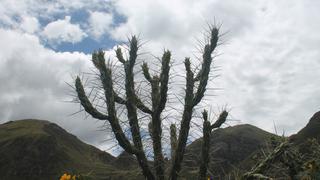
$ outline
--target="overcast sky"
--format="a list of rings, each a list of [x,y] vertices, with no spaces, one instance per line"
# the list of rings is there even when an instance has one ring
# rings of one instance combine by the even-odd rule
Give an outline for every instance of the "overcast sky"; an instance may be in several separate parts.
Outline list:
[[[106,149],[108,145],[103,141],[108,136],[97,130],[101,123],[89,118],[85,120],[83,113],[72,116],[67,116],[79,110],[79,105],[65,102],[72,99],[69,94],[70,89],[65,82],[72,83],[72,77],[82,72],[88,72],[92,67],[90,60],[91,52],[99,48],[109,51],[116,45],[125,41],[128,36],[138,34],[142,40],[146,42],[144,51],[159,57],[164,48],[169,49],[173,52],[173,59],[178,63],[183,61],[184,57],[195,59],[197,39],[201,39],[208,23],[222,24],[221,32],[225,33],[221,40],[222,44],[217,50],[219,56],[215,58],[215,65],[221,68],[220,77],[211,82],[209,86],[223,89],[209,93],[216,95],[208,97],[208,101],[214,112],[226,105],[231,111],[230,124],[250,123],[270,132],[274,132],[274,122],[280,135],[284,130],[286,136],[295,133],[305,125],[313,114],[320,109],[320,1],[314,0],[249,0],[245,1],[227,0],[141,0],[137,1],[125,0],[112,1],[102,0],[0,0],[0,124],[9,120],[32,118],[49,120],[58,124],[81,139],[102,149]],[[184,74],[183,68],[180,73]]]

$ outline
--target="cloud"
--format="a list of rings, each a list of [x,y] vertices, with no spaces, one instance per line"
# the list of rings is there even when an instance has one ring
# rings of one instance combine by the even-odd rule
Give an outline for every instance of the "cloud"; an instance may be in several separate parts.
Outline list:
[[[73,98],[70,94],[73,90],[64,82],[73,83],[72,77],[82,72],[88,72],[91,67],[90,56],[83,53],[75,52],[72,53],[68,52],[59,53],[44,47],[37,36],[17,31],[0,29],[1,46],[0,55],[0,81],[4,83],[0,88],[0,124],[10,120],[33,118],[47,120],[58,124],[70,132],[75,134],[81,139],[88,143],[98,146],[101,146],[104,139],[108,137],[104,132],[96,130],[103,125],[103,122],[98,122],[89,118],[85,120],[83,114],[77,114],[73,116],[68,116],[73,113],[79,111],[79,104],[67,103]],[[108,147],[108,144],[104,144],[104,147]]]
[[[222,106],[228,103],[232,110],[231,115],[232,120],[238,120],[242,123],[250,123],[273,133],[273,120],[277,127],[289,134],[296,132],[305,125],[312,114],[320,109],[320,105],[314,99],[320,99],[318,80],[313,77],[319,77],[319,62],[320,54],[318,50],[320,37],[317,32],[320,28],[320,16],[316,8],[320,3],[315,1],[285,1],[281,3],[274,1],[248,2],[238,2],[230,0],[224,1],[209,1],[203,0],[195,2],[191,1],[146,1],[132,2],[124,0],[120,0],[115,3],[116,12],[127,17],[127,21],[116,28],[112,34],[115,39],[124,40],[128,34],[139,34],[148,41],[146,45],[147,51],[159,55],[164,47],[172,50],[174,59],[179,61],[186,56],[191,56],[194,61],[193,53],[197,55],[195,38],[201,38],[201,33],[206,27],[204,22],[213,22],[222,23],[221,33],[227,32],[222,38],[223,45],[218,48],[218,53],[222,54],[215,59],[215,64],[221,68],[221,77],[209,83],[210,87],[224,88],[222,91],[212,91],[208,93],[216,96],[208,98],[207,103],[214,107]]]
[[[184,50],[180,53],[187,53],[190,49],[190,44],[195,44],[195,38],[201,38],[204,29],[208,27],[206,23],[215,23],[214,20],[218,25],[223,22],[222,31],[232,30],[232,34],[234,35],[251,26],[255,13],[255,4],[246,2],[237,3],[231,0],[223,1],[206,1],[204,0],[195,2],[179,0],[173,2],[171,1],[162,1],[158,0],[154,1],[143,1],[135,2],[124,0],[115,1],[115,9],[118,13],[127,17],[127,21],[115,28],[112,34],[115,39],[121,40],[125,40],[128,34],[141,34],[141,36],[151,42],[156,42],[155,47],[162,49],[164,45],[168,49],[180,51]]]
[[[73,24],[70,22],[71,18],[70,16],[65,16],[65,19],[61,20],[54,21],[47,24],[43,31],[43,34],[50,43],[55,43],[68,42],[75,43],[79,42],[88,35],[82,30],[78,24]]]
[[[55,16],[63,14],[72,14],[72,12],[80,10],[98,10],[102,11],[110,8],[111,1],[107,0],[76,0],[72,1],[64,0],[52,0],[48,1],[36,0],[18,1],[6,0],[2,0],[0,6],[0,19],[1,23],[8,25],[12,25],[16,24],[19,19],[26,15],[44,19],[48,20],[52,20]]]
[[[37,18],[33,17],[23,17],[23,19],[20,25],[21,29],[22,29],[26,32],[30,33],[34,33],[39,30],[40,26],[40,25]]]
[[[90,28],[89,29],[90,34],[97,40],[102,36],[107,34],[111,28],[111,26],[113,22],[113,15],[109,13],[94,11],[96,12],[90,12],[90,15],[88,20]]]
[[[158,0],[152,1],[142,0],[138,1],[122,0],[108,2],[97,0],[93,2],[88,0],[68,1],[64,0],[44,1],[33,0],[17,2],[10,0],[3,0],[0,5],[0,36],[1,40],[0,59],[0,80],[7,84],[0,87],[0,116],[2,121],[30,117],[50,120],[55,122],[79,136],[87,142],[104,147],[109,146],[100,142],[105,138],[104,133],[95,133],[96,128],[101,124],[91,119],[81,121],[83,115],[68,117],[64,115],[77,111],[79,106],[62,103],[67,97],[68,90],[64,83],[71,81],[70,74],[76,74],[91,67],[89,55],[79,52],[69,52],[59,53],[46,48],[46,43],[81,42],[85,37],[98,39],[105,35],[110,36],[115,40],[124,41],[129,35],[137,34],[145,42],[139,60],[154,63],[152,55],[160,56],[165,47],[171,50],[175,64],[180,64],[185,57],[191,57],[194,65],[197,61],[195,56],[199,56],[199,52],[196,48],[198,39],[202,40],[202,34],[206,28],[206,22],[222,24],[222,45],[218,47],[219,56],[215,58],[215,64],[221,68],[221,77],[209,82],[211,88],[223,88],[223,91],[208,91],[209,95],[218,95],[213,97],[207,96],[206,102],[215,109],[227,104],[231,107],[231,120],[238,120],[242,123],[250,123],[273,133],[273,120],[278,128],[279,133],[283,128],[288,135],[296,132],[305,125],[313,113],[319,110],[320,88],[318,80],[320,64],[319,42],[320,18],[318,9],[320,1],[250,1],[240,2],[232,0],[219,1],[201,0],[197,1],[185,0]],[[89,15],[76,20],[72,13],[86,10]],[[179,65],[173,68],[176,74],[184,74],[184,68]],[[124,16],[125,22],[117,24],[117,14]],[[173,92],[184,92],[181,88],[173,88]],[[174,78],[173,83],[178,82],[183,86],[184,82]],[[56,20],[57,16],[66,18]],[[41,40],[45,37],[49,42]],[[231,124],[239,123],[230,121]]]
[[[307,123],[312,114],[319,110],[320,106],[316,99],[320,99],[319,83],[315,77],[320,76],[320,64],[319,62],[320,54],[318,50],[320,36],[316,34],[316,29],[320,29],[320,18],[311,18],[316,12],[315,8],[305,8],[317,6],[319,2],[314,2],[308,5],[304,2],[296,3],[292,2],[278,3],[271,1],[260,5],[261,7],[257,9],[256,15],[253,20],[251,28],[247,29],[238,36],[232,38],[228,44],[222,47],[223,54],[219,60],[219,64],[222,68],[222,78],[218,81],[224,89],[212,102],[227,102],[233,109],[233,114],[235,119],[240,119],[245,123],[250,123],[274,133],[273,124],[273,120],[278,128],[278,132],[284,130],[287,135],[297,132],[300,129]]]

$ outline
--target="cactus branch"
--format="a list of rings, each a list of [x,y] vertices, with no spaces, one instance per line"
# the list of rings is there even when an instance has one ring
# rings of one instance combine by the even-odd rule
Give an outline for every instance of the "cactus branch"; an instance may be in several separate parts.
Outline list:
[[[137,95],[135,95],[135,101],[137,108],[141,110],[143,112],[144,112],[148,114],[152,114],[152,112],[148,107],[144,105],[140,99],[140,98],[137,97]],[[114,98],[115,102],[118,102],[116,103],[124,105],[128,102],[122,98],[114,92]]]
[[[158,107],[156,113],[160,114],[163,110],[165,106],[167,99],[168,83],[169,79],[170,63],[171,54],[170,51],[165,51],[162,57],[162,67],[160,77],[160,98]]]
[[[116,52],[116,56],[119,61],[124,64],[125,62],[125,60],[123,56],[122,51],[120,47],[117,47],[116,51],[114,52]]]
[[[215,123],[213,123],[210,127],[211,131],[216,128],[219,128],[222,124],[226,122],[226,119],[228,115],[228,112],[225,110],[221,112],[218,118]]]
[[[206,90],[206,87],[208,82],[211,64],[212,62],[212,54],[216,47],[219,37],[219,29],[214,27],[210,29],[211,34],[210,35],[209,43],[205,45],[202,57],[203,59],[201,69],[198,74],[194,78],[194,74],[191,70],[190,65],[190,59],[186,57],[185,64],[187,75],[186,92],[185,97],[185,101],[182,119],[179,133],[178,144],[173,161],[173,164],[170,171],[170,180],[176,180],[179,172],[181,168],[181,165],[186,146],[186,142],[188,137],[188,135],[190,128],[190,123],[192,116],[193,109],[202,99]],[[199,84],[197,88],[197,92],[195,94],[193,93],[195,81],[199,81]]]
[[[149,83],[152,83],[152,79],[150,73],[149,72],[149,68],[147,64],[147,63],[144,62],[142,65],[142,68],[143,74],[146,79]]]
[[[208,120],[208,114],[206,110],[204,110],[202,114],[203,116],[204,121],[203,124],[203,135],[201,153],[201,157],[200,164],[198,180],[205,180],[207,176],[206,177],[207,174],[208,164],[210,160],[210,153],[209,155],[210,147],[210,142],[211,134],[213,129],[218,128],[225,122],[228,115],[228,112],[224,110],[225,111],[221,112],[216,122],[211,125],[209,121]]]
[[[210,148],[210,142],[211,128],[210,123],[207,118],[208,118],[208,115],[206,110],[204,110],[203,113],[203,120],[204,118],[203,127],[203,136],[202,141],[201,156],[199,174],[199,180],[204,180],[206,179],[208,164],[210,160],[209,152]]]
[[[83,86],[79,77],[77,77],[76,80],[75,84],[77,93],[81,104],[84,108],[87,113],[88,113],[93,117],[97,119],[103,120],[107,120],[110,122],[111,126],[116,138],[119,143],[120,146],[130,153],[137,153],[138,151],[134,148],[132,146],[126,137],[121,128],[118,120],[114,115],[110,116],[105,115],[96,110],[92,105],[85,93]]]
[[[148,107],[144,105],[138,96],[134,93],[134,96],[137,108],[138,108],[142,111],[146,113],[151,114],[152,112]],[[130,55],[132,55],[135,57],[137,57],[137,52],[132,51],[135,49],[138,50],[137,44],[137,40],[135,36],[134,36],[130,42]],[[127,61],[124,59],[122,51],[120,47],[118,47],[115,52],[116,52],[116,56],[119,61],[123,64],[125,65]],[[115,101],[120,104],[126,104],[127,102],[127,101],[123,99],[116,94],[115,95]],[[130,57],[130,59],[128,60],[132,61],[128,63],[131,64],[133,64],[133,65],[129,65],[133,68],[134,63],[135,63],[135,59]]]
[[[175,124],[171,124],[170,127],[170,135],[171,151],[171,157],[173,160],[174,155],[177,145],[177,135],[176,128]]]
[[[251,171],[244,174],[242,178],[245,179],[253,179],[253,177],[255,174],[259,174],[263,173],[263,171],[270,167],[274,161],[280,158],[285,151],[289,146],[289,143],[286,141],[282,143],[277,147],[276,147],[274,151],[262,161],[254,167]]]
[[[100,112],[95,108],[93,106],[86,95],[82,84],[80,78],[77,76],[75,83],[76,90],[78,98],[79,98],[81,104],[84,108],[86,112],[87,112],[93,117],[100,120],[108,120],[109,118],[108,116]]]
[[[210,71],[210,67],[212,62],[212,54],[216,47],[217,46],[219,31],[217,28],[212,28],[211,30],[211,34],[210,43],[206,45],[205,45],[204,49],[203,56],[202,55],[203,61],[201,67],[201,69],[195,78],[195,81],[200,81],[197,90],[196,94],[193,101],[195,107],[201,100],[203,97],[206,90],[206,86],[208,81]]]
[[[179,133],[178,144],[174,154],[175,155],[172,163],[173,163],[171,168],[170,175],[170,180],[176,180],[178,176],[178,174],[181,169],[181,164],[185,150],[187,139],[190,127],[190,122],[192,117],[193,105],[193,99],[194,79],[194,75],[192,71],[191,70],[190,59],[186,57],[185,61],[186,75],[186,82],[185,99],[184,110],[183,112],[181,125]]]
[[[140,152],[136,154],[139,164],[143,171],[143,174],[147,177],[151,179],[155,179],[149,167],[148,162],[143,149],[142,138],[141,139],[140,129],[138,121],[137,114],[136,100],[137,100],[134,88],[134,78],[133,69],[137,56],[138,46],[138,42],[135,36],[134,35],[130,41],[129,58],[129,60],[124,62],[125,78],[125,86],[127,101],[126,105],[127,111],[127,116],[129,120],[129,123],[133,140],[134,145],[139,151]]]

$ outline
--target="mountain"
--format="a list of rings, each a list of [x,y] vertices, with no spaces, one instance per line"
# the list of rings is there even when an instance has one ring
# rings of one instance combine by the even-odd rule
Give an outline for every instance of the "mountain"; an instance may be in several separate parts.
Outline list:
[[[124,151],[117,157],[116,157],[115,161],[113,163],[115,167],[123,169],[133,169],[137,168],[138,162],[134,155],[132,155]]]
[[[236,168],[241,164],[242,168],[250,168],[255,164],[251,162],[249,163],[243,163],[244,159],[245,160],[256,152],[266,147],[267,142],[269,141],[271,137],[277,136],[251,125],[246,124],[230,127],[218,129],[212,132],[210,144],[211,144],[210,151],[210,156],[209,169],[212,174],[217,175],[214,178],[220,179],[230,172]],[[200,138],[190,144],[187,148],[185,157],[184,161],[185,167],[189,167],[189,169],[196,169],[198,166],[200,157],[202,138]]]
[[[83,174],[90,174],[97,179],[100,177],[108,177],[115,169],[111,164],[115,159],[113,156],[81,141],[75,136],[70,134],[56,124],[45,121],[28,119],[26,120],[12,121],[0,125],[0,171],[1,179],[44,179],[57,179],[65,172],[71,172]]]
[[[31,180],[44,179],[56,179],[66,172],[84,175],[88,175],[93,179],[98,180],[109,179],[117,180],[121,179],[136,180],[143,179],[135,157],[125,152],[121,153],[117,158],[90,145],[84,143],[57,125],[48,121],[27,119],[25,120],[12,121],[0,125],[0,179],[20,180],[21,179]],[[212,132],[209,169],[210,173],[216,175],[215,178],[222,179],[225,175],[238,171],[242,172],[248,170],[256,164],[257,160],[256,156],[270,147],[269,141],[273,138],[280,138],[275,135],[262,130],[252,125],[245,124],[224,128],[218,129]],[[190,180],[196,178],[201,150],[202,138],[196,140],[187,146],[183,167],[181,175]],[[312,117],[307,125],[296,134],[288,138],[295,144],[303,144],[307,138],[320,138],[320,111]],[[166,163],[170,163],[169,159]]]
[[[304,142],[308,139],[313,138],[317,139],[320,144],[320,111],[316,113],[311,117],[311,118],[306,126],[300,130],[297,134],[291,136],[290,138],[292,142],[299,144]]]

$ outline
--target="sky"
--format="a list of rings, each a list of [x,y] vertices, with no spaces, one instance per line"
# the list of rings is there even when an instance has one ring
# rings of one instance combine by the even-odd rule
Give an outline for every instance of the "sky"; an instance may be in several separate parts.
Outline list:
[[[199,52],[197,46],[208,28],[208,24],[219,26],[221,34],[220,43],[215,53],[214,64],[220,70],[214,74],[220,76],[209,81],[209,87],[218,89],[208,92],[204,106],[217,114],[224,106],[231,112],[226,126],[249,123],[267,131],[280,134],[291,135],[306,125],[310,117],[320,109],[320,10],[320,1],[314,0],[246,0],[242,1],[230,0],[142,0],[136,1],[122,0],[0,0],[0,123],[14,120],[31,118],[48,120],[58,124],[84,141],[101,149],[109,151],[110,143],[106,140],[110,135],[100,129],[105,124],[84,115],[84,113],[72,114],[80,110],[80,104],[71,103],[73,91],[66,83],[73,84],[74,76],[88,72],[92,72],[93,66],[90,60],[92,52],[100,48],[106,51],[106,58],[114,58],[113,48],[126,43],[128,37],[138,35],[142,42],[142,60],[151,64],[155,62],[156,57],[160,57],[164,49],[170,49],[175,65],[175,73],[184,75],[183,62],[184,57],[190,57],[193,64],[198,63]],[[172,80],[171,92],[183,93],[183,86],[173,84],[184,84],[183,79]]]

